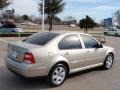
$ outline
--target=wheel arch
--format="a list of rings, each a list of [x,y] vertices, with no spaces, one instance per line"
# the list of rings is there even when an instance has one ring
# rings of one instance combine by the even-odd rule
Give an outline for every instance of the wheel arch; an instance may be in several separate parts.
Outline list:
[[[59,61],[54,63],[50,69],[48,73],[49,76],[49,74],[55,65],[56,66],[57,64],[61,64],[65,65],[65,66],[67,70],[67,76],[69,74],[70,70],[70,66],[67,61],[63,60],[61,60]]]
[[[111,56],[112,54],[114,59],[114,53],[113,52],[109,52],[107,55],[111,54]]]
[[[107,56],[108,54],[112,54],[115,58],[115,49],[110,47],[106,47],[106,55],[105,56]]]

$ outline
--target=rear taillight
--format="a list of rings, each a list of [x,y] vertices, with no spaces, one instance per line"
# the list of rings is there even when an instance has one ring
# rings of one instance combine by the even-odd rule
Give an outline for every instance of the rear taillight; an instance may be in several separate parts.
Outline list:
[[[33,54],[29,52],[28,52],[26,53],[25,53],[24,57],[24,61],[31,64],[35,64],[35,60]]]

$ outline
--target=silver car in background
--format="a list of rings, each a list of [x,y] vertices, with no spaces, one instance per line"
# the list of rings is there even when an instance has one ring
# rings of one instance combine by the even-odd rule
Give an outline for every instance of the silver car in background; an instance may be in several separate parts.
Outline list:
[[[104,34],[106,35],[119,36],[120,36],[120,29],[119,29],[115,27],[113,27],[105,29]]]
[[[46,76],[49,83],[50,84],[54,86],[58,86],[62,84],[65,80],[67,76],[69,74],[84,70],[101,66],[105,69],[107,70],[111,68],[113,64],[114,58],[114,51],[116,51],[112,48],[107,46],[104,46],[97,41],[96,39],[91,36],[87,34],[74,32],[61,34],[62,33],[43,32],[42,33],[38,33],[31,36],[22,41],[15,42],[11,43],[8,44],[8,53],[6,57],[5,56],[6,65],[8,69],[16,74],[26,77],[33,77],[42,76]]]

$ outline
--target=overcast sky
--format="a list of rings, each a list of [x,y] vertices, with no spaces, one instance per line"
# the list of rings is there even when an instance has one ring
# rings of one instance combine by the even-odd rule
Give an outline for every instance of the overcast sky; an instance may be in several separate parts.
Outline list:
[[[87,15],[91,16],[93,18],[97,21],[101,21],[100,20],[108,17],[112,17],[112,15],[116,10],[120,9],[120,0],[64,0],[64,1],[66,4],[65,9],[62,13],[58,14],[59,17],[63,19],[64,17],[68,16],[72,16],[76,18],[78,20],[79,20]],[[23,14],[34,15],[38,16],[39,14],[38,9],[37,0],[13,0],[13,4],[9,6],[9,8],[13,8],[15,9],[17,14],[21,14],[21,15]]]

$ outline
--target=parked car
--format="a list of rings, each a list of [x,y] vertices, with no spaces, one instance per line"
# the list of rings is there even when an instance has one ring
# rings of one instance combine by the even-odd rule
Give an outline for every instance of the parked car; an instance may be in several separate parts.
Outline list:
[[[23,32],[22,28],[16,25],[9,24],[5,24],[0,27],[0,32],[5,33],[10,33],[17,32],[15,33],[22,32]]]
[[[22,41],[14,42],[8,44],[8,53],[6,57],[5,58],[7,68],[14,73],[18,75],[20,75],[24,77],[29,77],[46,76],[48,81],[50,85],[57,86],[62,85],[65,80],[69,74],[84,70],[101,66],[105,69],[107,70],[111,68],[113,64],[115,51],[113,48],[106,46],[104,46],[91,36],[87,34],[81,33],[68,33],[60,34],[62,33],[57,33],[41,32],[43,33],[38,33],[31,36]]]
[[[120,29],[118,29],[114,27],[114,28],[105,29],[105,30],[104,34],[107,35],[120,36]]]
[[[21,23],[21,25],[25,25],[32,26],[37,26],[38,24],[31,22],[23,22],[25,23]]]
[[[70,27],[74,27],[73,28],[77,26],[74,24],[70,24]]]

